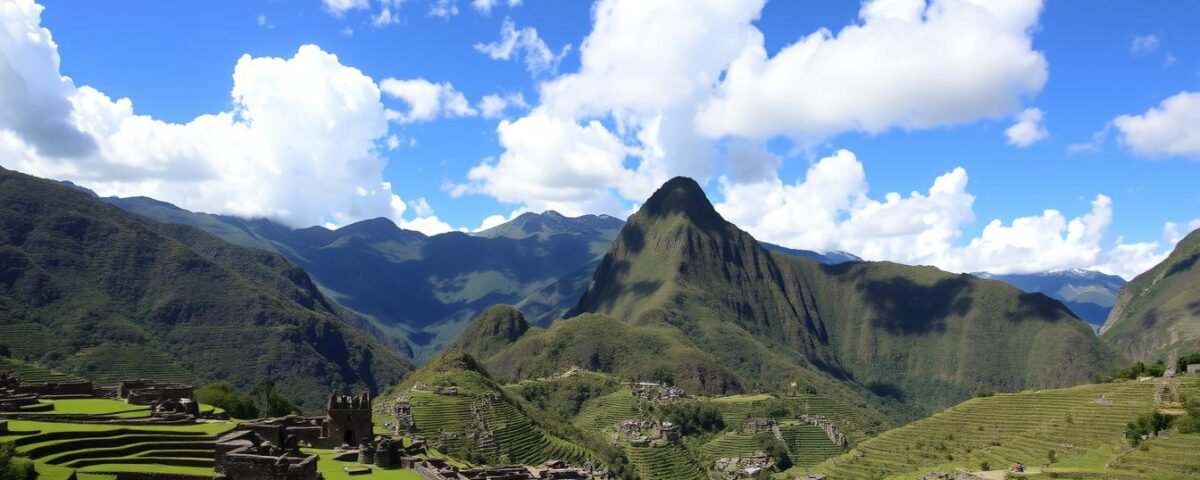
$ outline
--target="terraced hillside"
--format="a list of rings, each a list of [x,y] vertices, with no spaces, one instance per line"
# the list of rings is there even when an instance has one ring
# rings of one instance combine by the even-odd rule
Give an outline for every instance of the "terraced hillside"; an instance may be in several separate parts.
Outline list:
[[[447,455],[473,463],[494,464],[514,463],[539,464],[552,459],[575,461],[601,458],[593,450],[578,446],[588,441],[583,432],[520,400],[497,385],[474,359],[461,351],[455,350],[441,353],[384,396],[381,401],[390,401],[402,394],[408,394],[416,433],[430,441],[432,446]],[[570,435],[569,440],[556,435]]]
[[[637,401],[628,390],[621,390],[616,392],[596,398],[585,403],[579,413],[572,419],[572,423],[579,428],[589,431],[598,431],[616,424],[623,420],[639,417],[639,410]]]
[[[816,426],[807,424],[790,424],[779,426],[780,432],[793,464],[799,467],[809,467],[840,454],[844,453],[844,449],[831,441],[822,429]]]
[[[81,379],[73,375],[62,373],[33,364],[10,358],[0,357],[0,372],[14,374],[20,377],[24,382],[31,383],[53,382],[66,381],[76,381]]]
[[[754,435],[747,433],[733,431],[729,431],[721,434],[701,447],[700,452],[705,458],[712,459],[723,457],[741,457],[748,456],[761,449],[759,446],[759,439]]]
[[[843,432],[852,445],[864,439],[877,435],[891,426],[891,422],[874,409],[854,406],[825,395],[807,394],[776,396],[765,394],[738,395],[714,398],[713,401],[721,410],[725,424],[730,427],[740,426],[751,415],[762,415],[768,406],[781,407],[796,417],[807,414],[824,416],[834,422]]]
[[[1168,438],[1147,440],[1144,449],[1133,449],[1110,463],[1104,474],[1107,479],[1141,479],[1180,480],[1200,478],[1200,434],[1168,434]]]
[[[694,458],[683,446],[677,444],[663,447],[629,447],[625,448],[626,455],[634,466],[637,473],[642,480],[704,480],[708,478],[704,471]]]
[[[171,357],[153,349],[141,346],[130,345],[103,344],[98,346],[82,350],[64,362],[64,367],[85,377],[99,385],[116,385],[125,380],[147,378],[162,381],[195,382],[196,376],[182,367]]]
[[[75,469],[83,472],[152,471],[211,475],[214,452],[212,443],[222,433],[232,428],[233,424],[205,424],[174,426],[126,426],[11,420],[9,424],[10,435],[0,435],[0,441],[11,442],[16,445],[17,452],[33,460],[43,480],[67,479]]]
[[[1003,468],[1013,463],[1036,465],[1047,463],[1050,450],[1055,452],[1056,464],[1087,463],[1098,455],[1104,457],[1125,447],[1124,426],[1136,416],[1151,411],[1153,394],[1157,386],[1153,383],[1126,382],[1113,384],[1087,385],[1055,390],[1033,391],[972,399],[933,416],[887,432],[863,442],[847,453],[824,462],[812,468],[834,479],[899,478],[935,468],[946,471],[962,468],[976,471],[984,461],[995,468]]]

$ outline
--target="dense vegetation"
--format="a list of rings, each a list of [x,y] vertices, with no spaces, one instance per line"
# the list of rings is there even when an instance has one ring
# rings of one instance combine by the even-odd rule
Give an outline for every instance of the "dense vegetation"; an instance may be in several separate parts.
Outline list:
[[[1146,361],[1186,354],[1200,350],[1200,230],[1193,232],[1178,243],[1172,253],[1162,262],[1135,278],[1121,290],[1114,308],[1102,331],[1102,336],[1133,360]]]
[[[238,247],[188,226],[160,224],[115,208],[72,187],[0,169],[0,334],[15,358],[39,363],[107,384],[131,377],[200,381],[225,380],[245,392],[261,379],[272,379],[305,409],[317,409],[329,390],[343,386],[378,389],[394,383],[410,368],[400,357],[344,322],[304,272],[277,254]]]
[[[859,397],[884,406],[897,418],[912,419],[966,398],[983,387],[1006,391],[1076,384],[1110,368],[1116,355],[1060,303],[1041,294],[1023,292],[1004,283],[951,274],[932,268],[868,262],[828,265],[764,250],[752,237],[725,221],[713,208],[698,185],[690,179],[677,178],[664,185],[629,220],[599,266],[576,312],[604,314],[637,328],[655,327],[699,350],[738,381],[704,384],[704,392],[783,391],[795,384],[851,401]],[[523,366],[541,364],[545,355],[530,351],[524,337],[514,345],[522,354],[500,355],[510,371],[540,374]],[[694,359],[682,358],[661,367],[668,371],[715,371]],[[551,345],[550,353],[572,350],[569,337],[536,341]],[[542,332],[531,331],[527,336],[544,337]],[[681,384],[687,376],[673,377]]]
[[[32,462],[16,457],[15,446],[10,443],[0,443],[0,480],[31,480],[37,477],[37,473]]]

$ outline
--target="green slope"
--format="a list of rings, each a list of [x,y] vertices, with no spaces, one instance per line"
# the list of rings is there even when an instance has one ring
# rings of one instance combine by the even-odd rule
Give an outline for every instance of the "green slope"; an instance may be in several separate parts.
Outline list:
[[[599,266],[575,311],[607,314],[622,323],[673,330],[680,342],[702,351],[744,382],[725,385],[730,392],[747,388],[779,392],[795,382],[823,393],[849,399],[861,394],[891,405],[897,418],[913,418],[961,400],[984,387],[1006,391],[1077,384],[1110,367],[1116,355],[1060,303],[1039,294],[1028,294],[1002,283],[946,273],[933,268],[869,262],[829,265],[765,250],[751,236],[725,221],[712,207],[697,183],[680,177],[663,185],[629,220]]]
[[[14,357],[108,383],[129,375],[200,381],[224,379],[246,389],[263,377],[273,379],[306,407],[317,408],[329,389],[348,385],[376,389],[395,382],[410,367],[394,353],[353,329],[334,314],[332,308],[302,270],[276,254],[235,246],[191,227],[156,223],[106,204],[85,193],[60,184],[0,169],[0,330]]]
[[[1122,288],[1112,312],[1102,330],[1102,337],[1116,346],[1119,350],[1135,360],[1142,361],[1166,360],[1173,355],[1184,355],[1200,350],[1200,231],[1195,231],[1180,241],[1167,259],[1139,276]]]
[[[551,210],[542,214],[530,213],[474,236],[456,232],[432,236],[401,229],[385,218],[368,220],[330,230],[320,227],[292,229],[267,220],[250,220],[190,212],[147,198],[105,199],[119,207],[160,221],[190,225],[236,244],[278,252],[305,269],[329,298],[363,316],[358,325],[407,355],[425,359],[455,339],[471,318],[496,303],[518,305],[534,325],[547,325],[574,305],[586,287],[591,272],[623,223],[608,216],[564,217]]]

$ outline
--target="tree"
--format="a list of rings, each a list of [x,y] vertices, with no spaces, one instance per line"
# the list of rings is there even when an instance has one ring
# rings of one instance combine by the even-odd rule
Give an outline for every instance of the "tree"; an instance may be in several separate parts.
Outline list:
[[[16,458],[15,446],[11,443],[0,444],[0,480],[31,480],[37,478],[37,473],[32,463],[24,459]]]
[[[300,411],[272,381],[264,379],[258,382],[252,391],[250,397],[257,406],[258,414],[264,414],[271,417],[277,417],[291,415],[300,413]]]
[[[0,344],[0,357],[9,358],[11,358],[11,352],[10,348],[6,345]]]
[[[235,391],[229,382],[216,382],[197,389],[195,395],[197,401],[223,409],[233,418],[242,419],[252,419],[259,417],[259,411],[253,399],[246,395],[242,395]]]
[[[1140,415],[1136,420],[1127,424],[1126,435],[1132,446],[1137,446],[1141,444],[1143,436],[1149,436],[1154,435],[1168,428],[1173,420],[1172,416],[1156,412]]]
[[[704,401],[691,402],[674,404],[666,404],[659,407],[662,418],[677,425],[683,435],[692,435],[704,432],[715,432],[726,428],[719,408],[710,402]]]
[[[786,470],[792,467],[792,463],[788,455],[786,446],[773,436],[767,435],[756,435],[759,447],[770,458],[774,461],[776,469],[780,471]]]

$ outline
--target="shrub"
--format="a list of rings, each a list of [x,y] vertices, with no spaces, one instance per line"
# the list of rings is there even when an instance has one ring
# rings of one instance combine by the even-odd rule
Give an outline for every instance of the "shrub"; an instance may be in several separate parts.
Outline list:
[[[31,480],[36,478],[37,474],[32,463],[24,459],[16,458],[15,449],[14,445],[10,443],[0,444],[0,480]]]
[[[1127,424],[1126,435],[1132,446],[1140,446],[1143,436],[1150,436],[1168,428],[1173,420],[1172,416],[1156,412],[1140,415],[1135,421]]]
[[[238,394],[228,382],[216,382],[197,389],[195,395],[197,401],[223,409],[233,418],[242,419],[251,419],[259,416],[258,408],[249,396]]]
[[[668,404],[660,406],[660,413],[663,419],[678,425],[683,435],[693,435],[708,432],[716,432],[724,429],[725,425],[720,409],[713,403],[705,401],[697,401],[677,404]]]
[[[982,461],[980,464],[980,470],[983,471],[990,471],[991,469],[990,463],[986,461]]]

